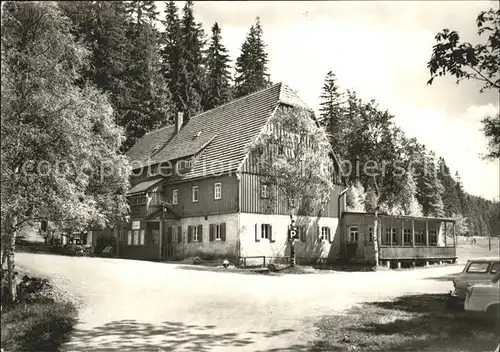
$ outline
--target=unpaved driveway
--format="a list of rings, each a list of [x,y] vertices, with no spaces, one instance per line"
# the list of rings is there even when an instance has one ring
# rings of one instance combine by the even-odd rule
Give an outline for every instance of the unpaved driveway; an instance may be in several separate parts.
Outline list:
[[[55,284],[81,300],[79,321],[70,341],[63,346],[64,350],[143,350],[157,351],[180,350],[203,351],[235,350],[256,351],[305,350],[307,342],[315,338],[314,323],[318,317],[345,309],[362,302],[386,300],[406,294],[417,293],[446,293],[450,288],[450,282],[442,280],[429,280],[428,277],[442,277],[460,271],[461,266],[447,266],[401,271],[361,272],[335,272],[305,275],[268,276],[188,270],[177,265],[128,260],[93,258],[77,258],[36,254],[20,253],[17,257],[17,265],[35,274],[50,277]]]

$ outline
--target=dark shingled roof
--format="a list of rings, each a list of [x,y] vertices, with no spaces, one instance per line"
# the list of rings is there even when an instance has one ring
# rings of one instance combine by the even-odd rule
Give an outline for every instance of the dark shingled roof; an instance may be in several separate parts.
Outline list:
[[[163,181],[163,178],[156,178],[158,179],[149,180],[138,184],[133,187],[128,191],[128,195],[131,195],[139,193],[143,193],[149,189]]]
[[[157,150],[161,149],[174,133],[175,127],[174,125],[170,125],[153,131],[146,134],[129,149],[126,154],[129,159],[132,163],[139,163],[145,164],[150,158],[154,154],[156,147]],[[135,168],[134,164],[131,165]]]
[[[185,174],[172,176],[168,181],[204,177],[236,171],[239,167],[247,153],[247,147],[257,136],[280,103],[304,108],[311,110],[296,94],[292,89],[280,83],[268,88],[230,102],[226,104],[193,117],[189,121],[177,134],[173,134],[173,125],[147,134],[130,149],[127,155],[132,162],[140,162],[144,165],[193,156],[195,156],[195,161],[191,171]],[[162,144],[161,148],[153,153],[154,145]]]

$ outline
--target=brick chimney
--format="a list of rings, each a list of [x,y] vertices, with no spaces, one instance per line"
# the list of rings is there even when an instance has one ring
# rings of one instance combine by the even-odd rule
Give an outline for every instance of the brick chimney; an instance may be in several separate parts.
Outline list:
[[[178,133],[182,127],[184,121],[183,120],[183,112],[178,112],[175,121],[175,133]]]

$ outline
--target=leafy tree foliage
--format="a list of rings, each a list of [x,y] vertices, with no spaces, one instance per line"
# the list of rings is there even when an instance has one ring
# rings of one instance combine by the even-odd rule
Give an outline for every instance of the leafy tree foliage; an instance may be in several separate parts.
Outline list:
[[[350,210],[362,210],[371,212],[398,215],[463,217],[468,224],[461,229],[466,229],[469,234],[487,234],[498,230],[498,216],[493,216],[493,210],[498,210],[498,203],[490,202],[478,197],[472,197],[464,191],[458,178],[452,177],[444,159],[436,161],[436,157],[414,138],[409,138],[395,125],[393,116],[387,111],[381,110],[374,100],[366,102],[359,98],[355,91],[349,90],[342,92],[338,87],[333,73],[329,72],[326,77],[321,96],[321,116],[319,121],[330,133],[333,153],[337,153],[343,166],[345,177],[350,185],[347,195],[347,205]]]
[[[328,202],[333,186],[333,172],[331,160],[331,149],[329,141],[324,129],[316,124],[311,111],[298,108],[291,108],[282,106],[272,116],[267,127],[259,137],[250,147],[250,151],[263,151],[257,163],[264,181],[285,201],[291,216],[298,215],[300,210],[317,215],[321,213],[323,205]],[[291,248],[292,265],[294,265],[294,241]]]
[[[229,57],[227,50],[222,43],[221,30],[218,24],[216,22],[212,27],[212,34],[207,52],[207,56],[206,60],[207,64],[207,77],[206,81],[207,87],[204,102],[204,109],[208,110],[227,103],[231,97],[231,84]]]
[[[489,89],[495,89],[500,91],[500,10],[489,9],[491,10],[481,12],[477,17],[476,22],[479,36],[487,35],[486,43],[478,44],[474,46],[467,42],[461,42],[458,32],[446,29],[436,35],[437,44],[433,46],[433,51],[428,66],[431,76],[427,84],[431,84],[436,77],[447,75],[456,76],[457,84],[466,79],[472,79],[480,81],[483,85],[479,92]],[[485,118],[482,122],[485,135],[489,142],[489,153],[487,157],[491,159],[496,159],[500,157],[500,115]]]
[[[267,87],[270,85],[269,78],[267,71],[268,56],[265,50],[265,44],[263,40],[263,32],[261,27],[259,18],[257,17],[256,22],[250,29],[245,41],[241,48],[241,53],[236,62],[236,68],[235,85],[234,89],[236,98],[244,96]]]
[[[106,96],[90,85],[79,85],[81,74],[87,68],[89,53],[71,34],[71,23],[61,12],[56,3],[26,2],[9,2],[4,5],[2,22],[1,129],[1,196],[2,264],[7,254],[11,279],[13,270],[15,244],[14,239],[20,227],[25,224],[43,220],[51,220],[63,227],[82,228],[89,226],[104,226],[112,224],[126,214],[128,208],[125,197],[128,186],[128,165],[126,159],[118,152],[123,138],[122,130],[114,124],[112,108]]]

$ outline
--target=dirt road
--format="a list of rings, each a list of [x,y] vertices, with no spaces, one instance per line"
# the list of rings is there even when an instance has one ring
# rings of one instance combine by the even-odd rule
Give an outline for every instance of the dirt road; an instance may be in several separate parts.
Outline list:
[[[343,310],[362,302],[388,300],[405,294],[418,293],[446,293],[450,288],[450,281],[428,279],[460,272],[461,266],[447,266],[401,271],[359,272],[331,272],[318,274],[274,276],[188,270],[179,265],[115,259],[83,258],[22,253],[17,255],[17,265],[28,270],[34,274],[51,278],[52,282],[80,301],[79,321],[70,341],[63,346],[63,350],[141,350],[160,351],[179,350],[202,351],[257,351],[306,350],[307,342],[315,338],[314,323],[319,316]]]

